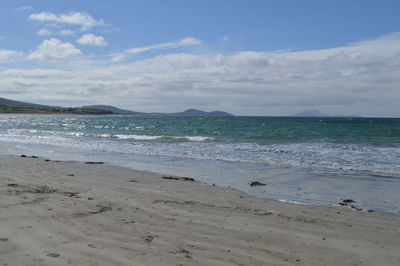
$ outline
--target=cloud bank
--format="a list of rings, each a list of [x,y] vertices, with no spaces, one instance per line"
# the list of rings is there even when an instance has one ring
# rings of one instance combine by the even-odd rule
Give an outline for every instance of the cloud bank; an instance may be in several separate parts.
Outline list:
[[[340,113],[382,116],[392,115],[400,116],[399,104],[400,100],[400,33],[394,33],[376,39],[368,40],[331,49],[304,51],[264,52],[256,51],[245,51],[228,54],[208,53],[204,54],[170,53],[128,62],[113,63],[103,57],[91,58],[83,56],[81,51],[69,43],[64,43],[57,39],[46,40],[38,46],[37,50],[26,56],[31,60],[55,62],[45,68],[10,68],[0,72],[3,90],[21,96],[20,100],[38,99],[43,103],[53,103],[61,98],[66,105],[105,103],[140,111],[161,111],[172,112],[191,107],[202,108],[206,110],[221,109],[242,115],[287,115],[303,109],[317,108],[326,113]],[[156,49],[165,49],[202,44],[199,40],[189,37],[176,42],[164,43],[130,49],[126,51],[133,54]],[[16,55],[15,52],[1,50],[0,60],[7,60]]]

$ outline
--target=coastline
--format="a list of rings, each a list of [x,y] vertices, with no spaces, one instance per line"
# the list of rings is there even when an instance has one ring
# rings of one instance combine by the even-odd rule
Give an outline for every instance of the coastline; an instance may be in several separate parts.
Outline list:
[[[400,214],[394,213],[356,211],[347,206],[328,207],[287,203],[269,199],[252,197],[232,188],[217,187],[190,181],[164,179],[159,175],[109,165],[48,161],[41,158],[22,158],[0,154],[0,263],[11,265],[236,265],[400,265],[400,255],[397,250],[400,245]]]
[[[62,116],[4,115],[1,121],[0,146],[1,154],[19,155],[27,152],[45,158],[67,161],[104,161],[118,166],[164,174],[192,177],[201,182],[232,187],[254,196],[307,204],[335,206],[345,199],[352,198],[354,207],[369,210],[387,211],[396,213],[400,212],[400,201],[398,194],[400,187],[400,169],[396,159],[400,154],[395,133],[400,127],[400,120],[393,124],[389,121],[379,119],[350,121],[346,119],[278,118],[244,118],[236,117],[227,119],[217,118],[141,118],[126,116],[78,116],[66,115]],[[267,184],[261,187],[250,187],[249,182],[257,181]],[[348,122],[352,125],[352,131],[346,131]],[[384,135],[380,134],[382,126],[387,129]],[[367,133],[364,129],[365,125],[370,128]],[[235,129],[236,124],[243,125]]]

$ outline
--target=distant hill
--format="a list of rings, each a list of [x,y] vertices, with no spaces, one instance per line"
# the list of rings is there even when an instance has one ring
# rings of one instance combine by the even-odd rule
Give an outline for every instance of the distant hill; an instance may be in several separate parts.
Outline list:
[[[0,98],[0,113],[58,113],[63,114],[61,113],[82,114],[112,114],[112,112],[104,110],[88,108],[69,108],[56,106],[52,106],[35,104],[24,102],[16,101],[3,98]]]
[[[331,115],[326,115],[321,113],[317,110],[305,110],[299,113],[294,114],[291,116],[298,117],[359,117],[361,116],[351,115],[345,115],[341,114]]]
[[[168,114],[170,115],[179,116],[232,116],[234,115],[226,112],[218,111],[207,112],[195,109],[189,109],[183,112],[175,113]]]
[[[207,112],[201,110],[193,109],[189,109],[183,112],[169,113],[147,113],[128,110],[120,109],[116,107],[107,105],[92,105],[88,106],[84,106],[83,108],[92,108],[109,111],[113,112],[115,114],[128,114],[133,115],[164,116],[232,116],[234,115],[226,112],[219,111]]]
[[[304,117],[323,117],[327,115],[324,115],[317,110],[305,110],[299,113],[294,114],[291,116]]]
[[[120,109],[116,107],[108,105],[92,105],[88,106],[83,106],[82,108],[98,109],[108,111],[110,111],[115,114],[144,114],[146,113],[137,112],[129,110]]]
[[[147,113],[139,112],[128,110],[120,109],[116,107],[108,105],[94,105],[79,107],[68,107],[53,106],[34,104],[30,103],[11,100],[0,97],[0,113],[49,113],[62,114],[66,113],[75,114],[120,114],[131,115],[154,116],[158,115],[167,116],[233,116],[232,114],[225,112],[219,111],[207,112],[199,110],[193,109],[189,109],[183,112],[173,113]]]
[[[47,109],[45,110],[59,111],[63,109],[62,107],[54,106],[50,106],[35,104],[17,101],[7,99],[3,98],[0,98],[0,107],[1,109],[10,110],[30,109],[35,110],[42,110]]]

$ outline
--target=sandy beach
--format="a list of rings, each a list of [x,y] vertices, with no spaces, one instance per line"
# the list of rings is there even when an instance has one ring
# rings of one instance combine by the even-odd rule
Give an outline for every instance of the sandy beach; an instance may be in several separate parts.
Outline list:
[[[298,205],[248,196],[237,190],[207,185],[185,179],[166,179],[158,175],[106,165],[69,162],[47,161],[41,158],[1,156],[0,163],[0,265],[400,265],[400,214],[358,211],[347,206],[327,207]]]

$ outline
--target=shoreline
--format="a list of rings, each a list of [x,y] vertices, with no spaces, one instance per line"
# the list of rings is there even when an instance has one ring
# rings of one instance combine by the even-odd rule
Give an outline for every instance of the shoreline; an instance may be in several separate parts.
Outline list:
[[[0,154],[0,262],[9,265],[222,265],[398,265],[400,261],[398,250],[400,243],[400,214],[383,212],[360,212],[344,206],[330,207],[286,203],[270,199],[253,197],[233,188],[220,187],[177,179],[163,179],[161,175],[119,167],[113,165],[87,164],[80,162],[46,161],[41,158],[23,158]]]
[[[231,121],[222,121],[218,119],[207,120],[190,118],[175,119],[151,118],[136,119],[116,116],[101,118],[65,115],[61,117],[47,116],[29,116],[19,119],[11,115],[2,119],[0,142],[1,153],[18,155],[24,153],[34,154],[44,158],[79,161],[96,160],[134,169],[172,175],[192,177],[199,181],[220,186],[230,186],[253,196],[315,205],[334,206],[347,199],[356,201],[353,205],[358,208],[400,213],[400,200],[398,193],[400,186],[400,169],[396,159],[400,151],[395,143],[395,136],[389,132],[396,132],[400,124],[391,124],[386,121],[349,121],[345,119],[330,122],[325,120],[307,119],[295,122],[291,119],[249,118],[244,119],[236,117]],[[250,187],[249,183],[257,181],[267,184],[262,187]],[[371,127],[369,134],[361,129],[369,123]],[[379,136],[381,126],[387,128],[386,134]],[[348,122],[355,127],[350,131],[346,130]],[[231,126],[237,123],[243,126],[236,128]],[[341,132],[338,136],[328,132]]]
[[[117,162],[107,161],[107,158],[100,158],[103,156],[92,158],[69,159],[69,160],[62,159],[62,154],[58,154],[56,162],[67,162],[81,164],[89,160],[101,161],[106,167],[111,166],[111,167],[122,168],[129,170],[143,172],[150,175],[163,176],[167,175],[179,177],[191,177],[196,179],[196,182],[206,185],[210,185],[230,189],[237,190],[249,196],[264,199],[268,199],[286,203],[310,206],[316,206],[331,207],[346,206],[358,211],[371,212],[400,213],[399,208],[382,208],[382,206],[376,206],[366,205],[363,198],[358,195],[352,195],[352,193],[345,193],[336,197],[334,202],[331,198],[329,201],[320,201],[309,198],[297,198],[289,199],[290,195],[287,190],[280,191],[276,189],[277,193],[271,195],[260,193],[254,193],[254,191],[259,191],[265,188],[271,188],[271,182],[270,182],[264,178],[247,179],[248,183],[244,186],[238,187],[234,185],[218,182],[211,182],[211,180],[202,180],[205,178],[199,174],[200,167],[196,168],[196,171],[190,171],[193,173],[184,173],[166,168],[164,163],[162,169],[155,165],[156,169],[148,170],[148,166],[144,167],[144,169],[136,168],[128,163],[117,164]],[[303,196],[310,192],[310,188],[306,193],[301,179],[296,190],[291,192],[294,194],[299,195],[303,192]],[[23,156],[38,158],[45,160],[49,156],[43,155],[25,155]],[[21,157],[23,155],[11,154],[0,154],[0,155],[11,156],[17,158]],[[264,184],[260,186],[252,186],[251,182],[260,182]],[[290,176],[291,174],[295,174],[295,170],[291,173],[284,172],[284,176]],[[397,199],[396,202],[393,201],[394,206],[399,203]],[[271,172],[267,175],[271,177],[276,173],[269,175]],[[278,194],[283,192],[287,192],[284,194]],[[322,188],[315,188],[316,190]]]
[[[48,162],[61,162],[65,163],[86,164],[99,164],[105,167],[112,167],[119,168],[136,172],[143,173],[150,176],[165,177],[163,176],[171,177],[175,177],[179,179],[184,178],[190,178],[197,183],[207,186],[219,187],[220,188],[237,191],[246,195],[246,196],[286,203],[298,205],[310,206],[331,207],[339,207],[343,206],[348,207],[354,210],[364,212],[372,212],[393,213],[395,214],[400,212],[380,210],[381,209],[365,209],[357,207],[357,201],[355,201],[349,197],[340,198],[337,203],[325,204],[313,202],[309,202],[283,199],[275,198],[271,198],[267,196],[253,195],[243,190],[234,187],[229,185],[227,186],[213,184],[198,180],[191,177],[178,174],[162,173],[158,171],[143,170],[135,169],[129,166],[119,165],[115,163],[104,161],[91,161],[69,160],[53,160],[44,158],[40,156],[23,154],[19,155],[11,154],[0,154],[0,156],[9,156],[17,158],[28,158],[39,159],[44,160]],[[252,183],[260,183],[254,186],[261,188],[268,184],[261,183],[256,180],[248,182],[248,187],[253,187]]]

